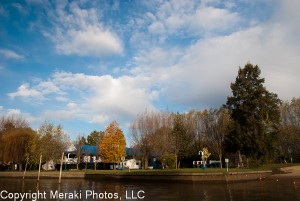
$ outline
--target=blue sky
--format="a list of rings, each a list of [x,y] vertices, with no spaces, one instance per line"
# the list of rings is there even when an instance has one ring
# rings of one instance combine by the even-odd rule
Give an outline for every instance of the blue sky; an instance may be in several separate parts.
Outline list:
[[[239,66],[243,67],[248,62],[259,65],[266,80],[266,86],[268,90],[278,94],[282,100],[289,100],[294,97],[299,97],[300,79],[300,22],[300,4],[298,0],[201,0],[197,1],[181,0],[164,1],[160,0],[146,1],[57,1],[35,0],[15,1],[1,0],[0,5],[0,115],[23,115],[35,129],[45,121],[61,124],[73,140],[79,134],[87,135],[94,130],[103,130],[113,120],[118,121],[128,138],[128,126],[142,111],[159,111],[163,110],[183,112],[193,109],[202,109],[222,106],[230,92],[230,83],[235,80]]]

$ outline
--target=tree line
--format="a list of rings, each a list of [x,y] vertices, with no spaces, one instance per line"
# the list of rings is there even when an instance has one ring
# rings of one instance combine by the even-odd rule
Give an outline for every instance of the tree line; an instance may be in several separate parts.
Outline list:
[[[42,164],[53,160],[54,163],[60,163],[62,153],[72,144],[67,133],[65,133],[61,125],[55,125],[51,123],[45,122],[36,131],[30,128],[29,124],[23,117],[17,116],[2,116],[0,120],[0,169],[3,170],[7,169],[14,170],[23,170],[25,165],[29,165],[29,169],[37,169],[40,161],[40,157],[42,157]],[[103,163],[110,163],[115,164],[126,158],[126,141],[122,131],[116,121],[112,121],[105,131],[93,131],[86,139],[83,135],[79,135],[77,140],[73,142],[76,146],[77,168],[78,170],[82,157],[88,154],[82,152],[82,145],[92,145],[97,147],[97,151],[96,156],[100,156]]]
[[[23,118],[19,116],[3,116],[0,120],[0,166],[2,169],[8,166],[10,169],[15,170],[17,166],[19,170],[23,169],[24,164],[29,164],[30,168],[35,169],[39,163],[40,157],[42,154],[42,163],[46,162],[50,160],[58,161],[62,153],[66,148],[68,144],[69,140],[68,135],[65,133],[60,125],[54,126],[56,125],[46,122],[44,122],[37,131],[30,128],[29,123]]]
[[[225,109],[222,108],[218,109],[212,109],[200,111],[193,110],[185,113],[150,112],[146,111],[139,116],[136,121],[131,124],[131,134],[133,146],[137,149],[145,168],[147,168],[150,156],[154,156],[166,165],[167,168],[177,168],[191,165],[190,161],[200,159],[198,152],[204,148],[202,147],[207,147],[214,153],[217,158],[221,160],[223,156],[223,143],[230,121],[229,112]]]
[[[200,111],[194,110],[184,113],[162,112],[150,112],[146,111],[139,115],[137,119],[131,124],[131,134],[133,146],[139,150],[139,156],[142,160],[145,167],[147,167],[150,156],[157,158],[168,167],[172,168],[183,167],[190,167],[193,160],[200,160],[198,153],[203,147],[207,147],[212,153],[211,158],[221,161],[224,161],[224,156],[233,158],[238,166],[251,165],[256,166],[264,163],[275,162],[291,162],[300,161],[300,98],[294,98],[293,100],[284,102],[280,100],[276,94],[268,91],[264,85],[265,79],[260,77],[261,72],[259,67],[248,63],[244,67],[239,69],[235,82],[231,83],[232,96],[227,97],[227,102],[219,108],[204,109]]]

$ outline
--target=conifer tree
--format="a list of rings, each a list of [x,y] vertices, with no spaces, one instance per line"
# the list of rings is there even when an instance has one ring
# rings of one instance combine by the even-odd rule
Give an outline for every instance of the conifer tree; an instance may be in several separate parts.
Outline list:
[[[234,152],[240,151],[243,154],[254,159],[269,159],[274,152],[276,139],[277,139],[278,126],[280,118],[279,106],[281,102],[276,94],[269,92],[264,86],[265,79],[260,77],[261,72],[259,67],[249,63],[243,68],[239,68],[238,75],[236,78],[235,83],[231,83],[232,96],[228,97],[226,105],[231,115],[233,122],[230,131],[226,137],[225,143],[227,151]]]

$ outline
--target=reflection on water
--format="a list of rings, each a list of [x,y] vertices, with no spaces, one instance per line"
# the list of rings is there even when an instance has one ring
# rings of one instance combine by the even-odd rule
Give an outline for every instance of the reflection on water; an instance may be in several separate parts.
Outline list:
[[[180,200],[215,201],[226,200],[224,201],[257,200],[267,200],[271,201],[278,200],[300,200],[300,179],[296,180],[296,185],[293,184],[291,179],[281,179],[277,181],[274,179],[269,179],[262,181],[252,181],[239,183],[219,184],[182,183],[173,181],[169,183],[165,182],[125,181],[120,182],[116,181],[87,180],[79,179],[68,179],[62,180],[62,184],[58,184],[58,180],[54,179],[41,179],[38,184],[35,179],[23,179],[0,178],[0,189],[1,195],[0,200],[3,200],[5,197],[14,196],[27,193],[27,195],[36,193],[45,194],[45,198],[40,196],[38,200],[146,200],[170,200],[175,201]],[[23,200],[33,200],[28,198]]]

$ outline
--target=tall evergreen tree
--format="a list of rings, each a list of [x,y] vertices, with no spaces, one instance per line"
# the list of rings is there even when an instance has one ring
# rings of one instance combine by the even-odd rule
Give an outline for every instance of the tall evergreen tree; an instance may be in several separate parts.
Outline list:
[[[98,131],[94,131],[90,133],[91,134],[87,136],[87,143],[85,144],[89,145],[98,146],[103,138],[104,135],[104,131],[96,132]]]
[[[249,63],[243,68],[239,68],[238,75],[236,78],[235,83],[231,83],[232,96],[228,97],[227,100],[226,106],[230,112],[233,122],[230,131],[225,140],[227,151],[234,152],[239,151],[249,157],[256,159],[268,159],[274,151],[275,142],[277,137],[278,126],[280,118],[279,106],[281,102],[276,94],[269,92],[263,85],[265,80],[259,76],[261,72],[259,67]]]

